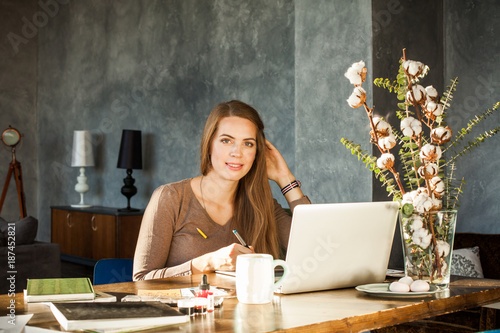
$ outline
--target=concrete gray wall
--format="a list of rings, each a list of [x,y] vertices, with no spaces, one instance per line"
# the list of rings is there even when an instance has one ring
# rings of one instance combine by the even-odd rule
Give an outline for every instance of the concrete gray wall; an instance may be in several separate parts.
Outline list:
[[[379,200],[377,183],[372,184],[371,173],[339,143],[341,136],[367,144],[368,132],[364,114],[351,110],[345,101],[353,89],[343,75],[352,62],[364,60],[370,68],[368,82],[385,71],[389,77],[404,45],[412,58],[428,63],[437,82],[446,84],[451,75],[459,75],[462,83],[453,103],[466,106],[457,115],[464,123],[474,111],[468,110],[476,99],[479,109],[498,100],[498,70],[493,56],[498,49],[498,24],[494,18],[500,11],[495,0],[426,2],[437,21],[422,21],[418,14],[424,6],[412,1],[321,0],[246,1],[120,1],[44,1],[55,5],[46,10],[35,0],[12,1],[0,0],[0,6],[16,13],[0,31],[3,38],[2,54],[7,60],[0,88],[1,124],[28,128],[22,132],[35,136],[26,141],[18,154],[33,182],[25,182],[29,213],[40,219],[39,240],[50,240],[50,206],[75,204],[80,199],[74,189],[78,169],[70,167],[72,130],[92,130],[96,167],[86,169],[90,188],[85,197],[90,204],[124,208],[127,200],[120,193],[125,170],[115,168],[122,129],[138,129],[143,131],[144,169],[133,171],[139,193],[132,198],[132,207],[145,207],[154,188],[162,184],[198,175],[198,146],[203,124],[211,108],[220,101],[236,98],[254,105],[265,119],[267,136],[282,152],[298,179],[302,179],[304,192],[315,202],[330,202]],[[500,157],[494,146],[499,142],[497,136],[476,152],[473,159],[467,157],[459,168],[467,177],[472,197],[463,197],[458,230],[498,233],[498,177],[487,163],[477,163],[479,157],[488,156],[492,166]],[[19,47],[25,55],[14,55],[4,37],[12,30],[22,35],[23,15],[30,20],[42,18],[45,12],[48,20],[39,22],[36,36]],[[3,97],[13,83],[30,91],[25,98]],[[12,202],[1,215],[12,219],[16,216],[16,199],[11,189],[7,197]],[[32,107],[17,107],[16,119],[3,110],[9,99]],[[9,159],[9,152],[1,151],[5,166],[0,169],[0,177],[4,177]],[[489,80],[491,88],[475,93],[477,85]],[[365,84],[374,104],[378,92]],[[405,8],[403,13],[391,13],[393,6]],[[275,196],[285,205],[275,185]],[[420,18],[412,21],[403,20],[404,16]],[[38,68],[26,69],[35,60]],[[496,114],[489,123],[500,123]]]
[[[127,200],[119,193],[126,171],[115,168],[122,129],[141,129],[144,140],[144,169],[133,171],[139,193],[131,199],[132,207],[145,207],[152,192],[158,185],[199,175],[198,149],[203,125],[210,110],[221,100],[240,99],[253,105],[260,111],[267,127],[266,135],[281,151],[294,169],[294,3],[290,1],[264,2],[200,1],[75,1],[61,7],[59,13],[40,34],[39,61],[39,95],[38,104],[40,136],[40,158],[47,162],[40,165],[41,173],[48,175],[40,182],[40,189],[52,195],[40,195],[40,213],[46,226],[51,205],[69,204],[78,202],[78,195],[73,189],[78,171],[70,166],[72,130],[90,129],[95,140],[96,166],[87,170],[90,188],[85,198],[90,204],[124,208]],[[49,237],[46,227],[41,237]]]
[[[0,136],[9,125],[21,132],[23,136],[20,143],[16,147],[16,160],[21,163],[22,178],[27,211],[29,215],[37,216],[38,198],[37,192],[39,176],[37,155],[38,147],[37,112],[36,108],[37,88],[37,69],[38,27],[25,23],[31,20],[37,11],[36,1],[1,0],[0,6]],[[8,221],[18,220],[21,215],[15,178],[13,173],[9,180],[9,184],[4,203],[0,215]],[[11,149],[0,142],[0,184],[3,191],[12,157]]]
[[[315,1],[313,6],[309,0],[295,1],[295,75],[296,79],[295,104],[296,149],[295,154],[298,176],[303,181],[305,192],[315,202],[346,202],[371,201],[371,175],[364,167],[340,142],[340,138],[370,140],[363,114],[359,110],[355,111],[348,106],[346,100],[352,92],[352,87],[344,74],[353,62],[363,60],[371,68],[371,7],[366,5],[367,1]],[[367,85],[367,93],[371,96],[371,86]],[[372,76],[368,75],[367,81],[372,81]]]

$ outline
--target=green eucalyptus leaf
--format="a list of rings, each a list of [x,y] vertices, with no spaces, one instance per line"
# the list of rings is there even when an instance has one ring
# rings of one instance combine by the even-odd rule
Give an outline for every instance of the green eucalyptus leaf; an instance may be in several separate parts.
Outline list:
[[[401,209],[403,214],[406,216],[410,216],[413,213],[414,207],[413,205],[409,203],[405,203]]]

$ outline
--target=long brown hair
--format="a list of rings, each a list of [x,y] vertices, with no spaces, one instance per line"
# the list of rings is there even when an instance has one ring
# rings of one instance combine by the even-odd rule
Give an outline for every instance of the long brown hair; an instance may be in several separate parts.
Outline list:
[[[221,119],[233,116],[250,120],[257,128],[257,152],[251,169],[239,182],[234,203],[232,223],[238,231],[254,248],[256,252],[272,254],[277,259],[279,255],[279,247],[276,223],[275,221],[273,197],[267,176],[266,159],[265,152],[267,148],[265,142],[264,125],[257,111],[249,105],[236,100],[218,104],[212,111],[207,119],[203,133],[200,148],[201,172],[205,176],[212,168],[210,157],[210,148]]]

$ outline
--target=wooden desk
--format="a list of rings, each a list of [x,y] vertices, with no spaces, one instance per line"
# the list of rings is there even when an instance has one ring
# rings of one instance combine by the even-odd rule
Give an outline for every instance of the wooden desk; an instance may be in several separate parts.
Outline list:
[[[273,303],[265,305],[247,305],[239,303],[236,298],[225,298],[222,309],[217,309],[212,313],[192,318],[189,324],[162,327],[158,332],[255,332],[259,331],[298,332],[356,332],[385,327],[462,310],[500,301],[500,280],[474,279],[456,279],[451,283],[450,290],[431,296],[420,298],[395,298],[375,297],[357,291],[353,288],[301,294],[280,296],[276,295]],[[96,290],[115,293],[134,294],[140,289],[166,289],[196,286],[200,283],[201,275],[95,286]],[[60,328],[46,305],[30,303],[25,305],[22,294],[15,294],[16,314],[35,313],[28,325],[59,330]],[[211,285],[234,290],[234,278],[211,274],[208,277]],[[8,312],[7,307],[11,298],[6,295],[0,295],[0,314],[5,316]]]

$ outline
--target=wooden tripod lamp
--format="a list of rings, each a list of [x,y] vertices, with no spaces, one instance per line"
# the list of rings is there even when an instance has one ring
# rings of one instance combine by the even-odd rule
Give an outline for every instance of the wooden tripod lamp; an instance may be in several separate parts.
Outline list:
[[[17,129],[13,128],[9,124],[9,128],[3,131],[1,139],[4,144],[11,149],[12,154],[12,158],[4,185],[0,202],[0,213],[1,213],[11,178],[14,174],[18,196],[20,211],[21,218],[25,218],[27,215],[24,191],[23,189],[22,172],[21,166],[20,162],[16,160],[15,151],[17,146],[21,141],[22,135]]]

